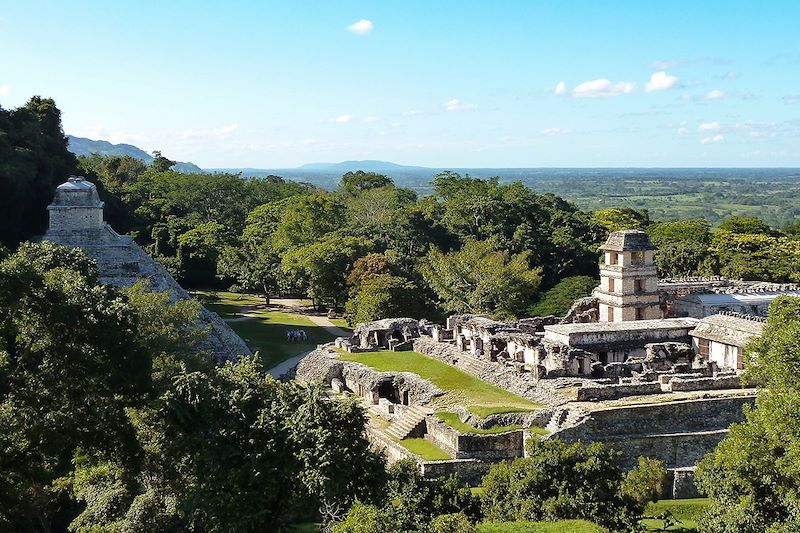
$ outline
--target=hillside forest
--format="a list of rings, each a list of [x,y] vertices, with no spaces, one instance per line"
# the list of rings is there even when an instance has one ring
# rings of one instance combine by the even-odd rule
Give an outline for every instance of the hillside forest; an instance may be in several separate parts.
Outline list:
[[[35,97],[20,109],[0,109],[0,460],[0,530],[46,532],[289,531],[292,522],[319,521],[327,531],[473,532],[478,521],[583,519],[616,531],[637,531],[647,501],[656,499],[663,466],[646,461],[627,474],[616,466],[614,453],[599,444],[534,443],[534,456],[494,467],[483,481],[483,497],[461,488],[457,479],[423,480],[407,462],[387,467],[362,434],[366,413],[353,400],[329,399],[320,389],[270,379],[256,356],[220,366],[195,349],[197,302],[169,305],[169,294],[148,291],[143,282],[122,291],[100,284],[96,267],[81,251],[28,241],[46,231],[46,208],[56,186],[73,173],[97,183],[109,223],[119,232],[130,234],[188,287],[229,287],[270,297],[281,294],[307,295],[320,307],[342,309],[351,322],[396,315],[439,317],[447,313],[480,312],[502,318],[562,311],[571,299],[587,292],[597,271],[597,247],[613,229],[639,228],[648,232],[660,250],[658,267],[662,276],[713,275],[776,281],[800,281],[800,222],[777,229],[754,217],[729,217],[714,228],[702,218],[652,224],[646,211],[616,208],[587,212],[550,193],[444,171],[433,178],[433,194],[421,197],[379,173],[347,172],[333,193],[273,176],[249,180],[235,174],[195,174],[172,171],[173,162],[157,152],[151,165],[129,157],[75,157],[68,151],[58,109],[51,99]],[[747,418],[701,465],[698,476],[713,502],[703,531],[795,531],[798,524],[798,397],[800,309],[792,298],[777,300],[764,336],[753,349],[764,357],[751,373],[768,386]]]

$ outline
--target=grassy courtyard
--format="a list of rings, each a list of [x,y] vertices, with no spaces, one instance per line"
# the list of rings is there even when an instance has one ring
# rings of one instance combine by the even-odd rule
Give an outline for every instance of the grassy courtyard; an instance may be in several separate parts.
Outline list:
[[[192,294],[205,306],[220,315],[245,341],[253,351],[258,351],[266,368],[270,368],[291,357],[312,350],[319,344],[331,341],[335,338],[323,328],[315,324],[307,317],[300,314],[266,308],[264,299],[253,295],[218,291],[196,291]],[[303,342],[288,342],[286,338],[287,330],[303,329],[309,338]]]
[[[425,460],[431,461],[452,459],[452,456],[431,442],[423,438],[406,438],[398,442],[400,444],[413,453]]]
[[[444,410],[455,405],[461,405],[467,408],[474,406],[491,409],[495,412],[507,412],[517,410],[531,410],[542,405],[485,382],[448,364],[412,351],[377,351],[358,353],[342,353],[339,359],[362,363],[379,371],[412,372],[430,381],[446,392],[443,396],[436,399],[433,404],[435,408]]]

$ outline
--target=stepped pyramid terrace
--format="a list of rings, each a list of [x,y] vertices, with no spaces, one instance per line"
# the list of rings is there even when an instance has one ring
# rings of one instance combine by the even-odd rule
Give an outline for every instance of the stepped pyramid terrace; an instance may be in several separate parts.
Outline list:
[[[100,273],[100,282],[119,287],[128,287],[140,280],[148,280],[150,289],[156,291],[170,291],[173,300],[192,298],[162,266],[150,256],[128,236],[118,234],[104,220],[103,214],[104,204],[99,198],[96,186],[82,177],[73,176],[57,187],[52,204],[48,206],[49,226],[43,239],[64,246],[83,249],[96,262]],[[237,359],[240,355],[251,354],[247,344],[216,314],[202,307],[199,318],[200,326],[208,332],[198,348],[214,355],[218,361]]]

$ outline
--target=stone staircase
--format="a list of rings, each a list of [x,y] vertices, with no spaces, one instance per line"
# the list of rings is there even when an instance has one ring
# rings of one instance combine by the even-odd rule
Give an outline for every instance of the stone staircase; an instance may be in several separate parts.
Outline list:
[[[574,427],[580,423],[586,418],[587,414],[581,410],[573,408],[568,408],[562,407],[556,409],[547,425],[545,427],[552,435],[566,428]]]
[[[462,355],[459,360],[459,367],[463,370],[471,374],[480,377],[489,368],[490,364],[484,361],[482,361],[474,357],[466,355]]]
[[[412,406],[407,408],[403,414],[396,418],[386,431],[386,434],[398,441],[407,438],[419,430],[425,423],[425,418],[429,413],[429,411],[419,406]]]

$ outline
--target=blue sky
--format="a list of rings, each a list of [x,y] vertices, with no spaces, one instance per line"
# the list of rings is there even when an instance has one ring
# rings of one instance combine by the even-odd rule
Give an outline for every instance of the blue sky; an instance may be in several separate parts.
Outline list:
[[[53,97],[62,110],[66,133],[133,144],[206,167],[290,167],[310,162],[355,159],[383,159],[405,164],[452,167],[733,166],[800,166],[800,1],[684,1],[440,1],[360,2],[40,1],[0,0],[0,106],[17,107],[33,94]]]

